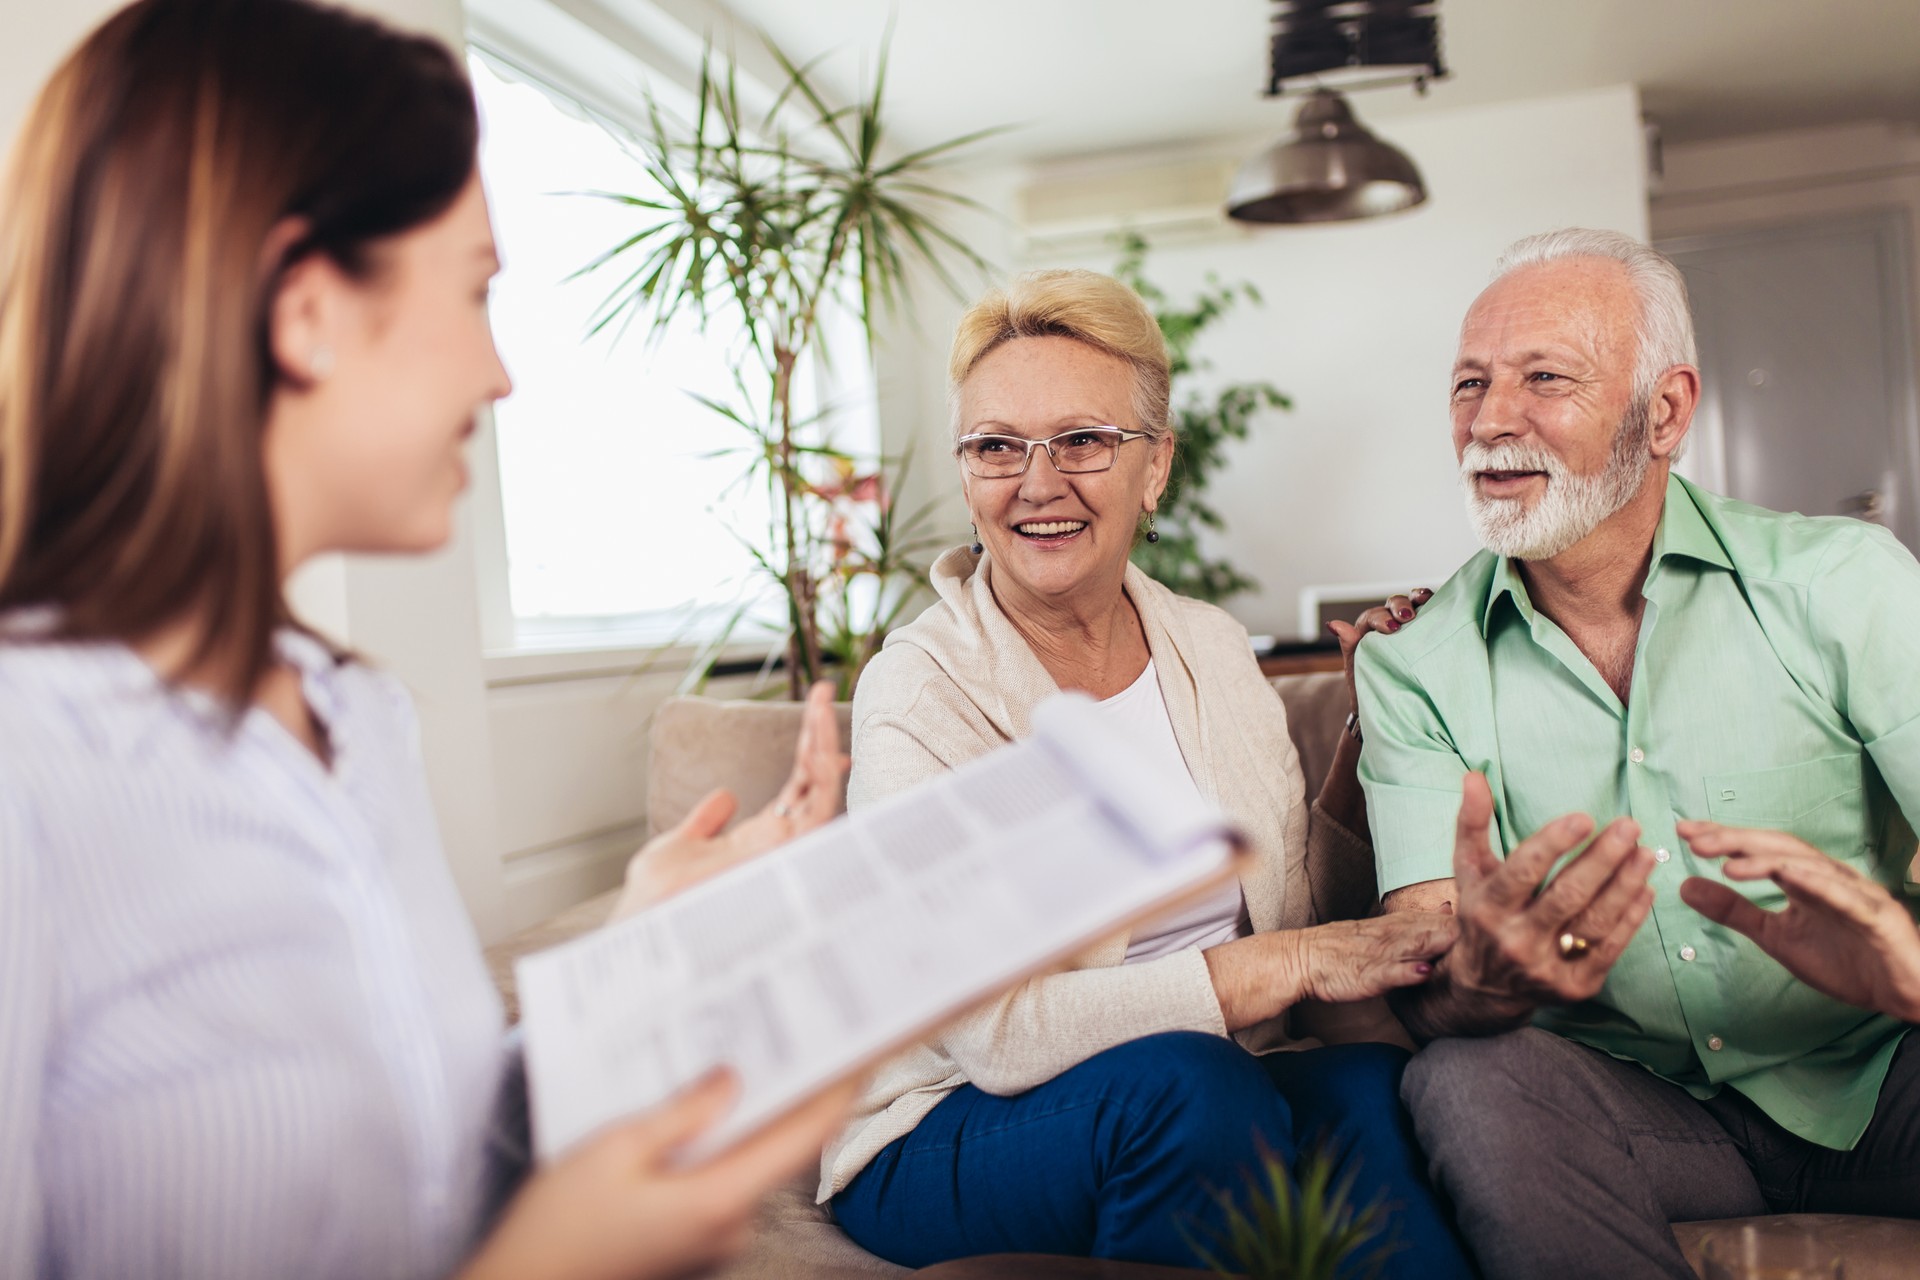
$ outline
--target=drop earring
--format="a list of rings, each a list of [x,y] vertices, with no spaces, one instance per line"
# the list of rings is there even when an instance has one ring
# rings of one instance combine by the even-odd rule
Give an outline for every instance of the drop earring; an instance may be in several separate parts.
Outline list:
[[[970,549],[972,554],[979,555],[983,553],[983,546],[979,538],[977,523],[970,526],[973,532],[973,541]]]
[[[1155,527],[1156,517],[1154,511],[1149,511],[1145,539],[1148,543],[1153,544],[1159,542],[1159,536]]]

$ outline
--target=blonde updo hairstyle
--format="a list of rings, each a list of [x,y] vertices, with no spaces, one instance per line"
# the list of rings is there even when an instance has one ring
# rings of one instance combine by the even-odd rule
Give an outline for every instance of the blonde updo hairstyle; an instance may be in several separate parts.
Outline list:
[[[1136,292],[1110,276],[1082,269],[1057,269],[1031,272],[987,293],[963,315],[957,326],[949,364],[949,404],[956,436],[960,432],[960,392],[967,378],[982,359],[1005,342],[1020,338],[1054,336],[1074,339],[1126,362],[1133,374],[1132,406],[1139,427],[1156,444],[1169,436],[1170,366],[1165,340],[1150,310]]]

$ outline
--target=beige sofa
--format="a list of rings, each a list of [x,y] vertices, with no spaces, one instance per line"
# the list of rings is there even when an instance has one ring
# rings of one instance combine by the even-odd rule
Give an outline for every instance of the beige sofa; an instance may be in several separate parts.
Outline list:
[[[736,791],[747,814],[771,801],[789,771],[799,712],[795,704],[679,698],[662,705],[653,727],[648,797],[649,829],[655,833],[677,824],[701,797],[720,785]],[[906,1270],[859,1249],[813,1201],[814,1179],[809,1175],[772,1196],[763,1210],[762,1226],[748,1252],[722,1273],[724,1280],[838,1280],[906,1274]],[[1273,682],[1285,702],[1309,795],[1316,792],[1330,765],[1347,710],[1343,680],[1336,674],[1277,677]],[[1845,1254],[1848,1280],[1895,1280],[1920,1274],[1920,1222],[1828,1215],[1814,1220]],[[937,1277],[1006,1277],[1010,1280],[1099,1276],[1111,1280],[1139,1280],[1205,1273],[1056,1259],[974,1259],[927,1270]],[[511,1011],[515,1011],[512,960],[598,926],[606,920],[614,894],[609,892],[489,949],[487,959]],[[1377,1008],[1317,1009],[1306,1018],[1310,1032],[1329,1042],[1405,1037]],[[1697,1268],[1700,1242],[1727,1223],[1689,1223],[1675,1225],[1675,1234]],[[840,707],[843,741],[850,708]]]

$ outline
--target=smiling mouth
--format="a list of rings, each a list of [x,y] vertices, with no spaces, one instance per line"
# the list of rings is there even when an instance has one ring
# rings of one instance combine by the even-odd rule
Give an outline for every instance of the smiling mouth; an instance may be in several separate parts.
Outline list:
[[[1078,534],[1087,527],[1087,521],[1057,520],[1053,521],[1031,521],[1015,525],[1015,532],[1030,541],[1055,541],[1064,540]]]

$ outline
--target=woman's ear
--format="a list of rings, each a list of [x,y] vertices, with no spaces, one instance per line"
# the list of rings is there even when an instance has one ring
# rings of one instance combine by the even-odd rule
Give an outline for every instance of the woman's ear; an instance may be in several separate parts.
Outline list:
[[[310,389],[331,375],[340,319],[340,292],[346,281],[337,267],[322,254],[310,254],[278,272],[268,310],[268,348],[279,378],[303,390]],[[262,251],[262,261],[270,269],[306,234],[307,226],[303,219],[285,219],[273,229]]]
[[[1146,512],[1153,512],[1169,481],[1171,466],[1176,446],[1175,437],[1169,432],[1158,439],[1149,441],[1152,451],[1150,456],[1147,492],[1143,508]]]

